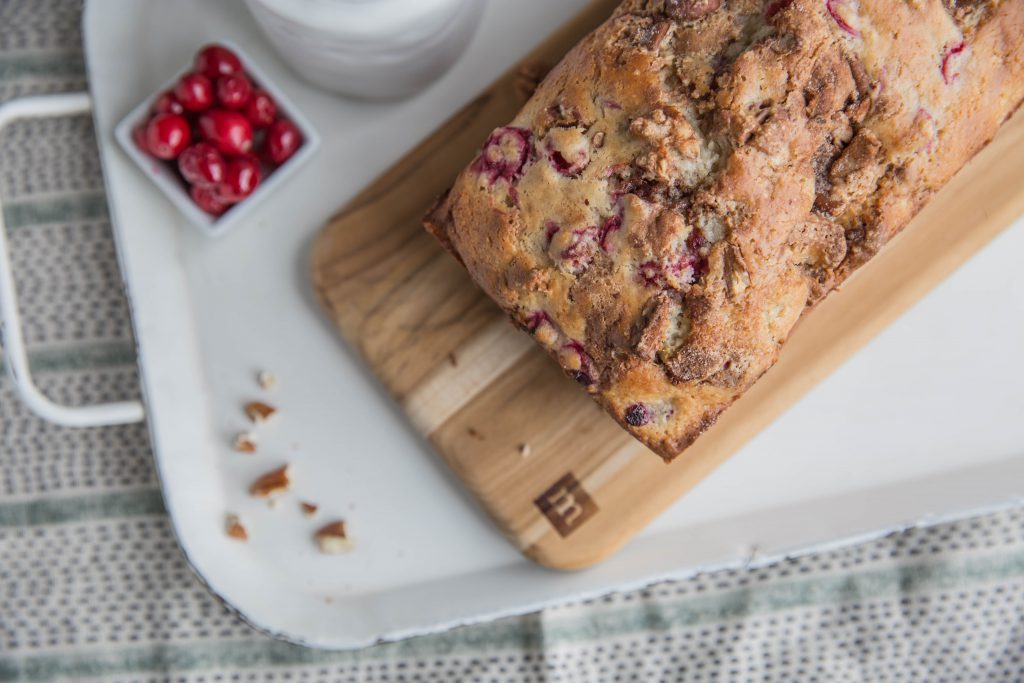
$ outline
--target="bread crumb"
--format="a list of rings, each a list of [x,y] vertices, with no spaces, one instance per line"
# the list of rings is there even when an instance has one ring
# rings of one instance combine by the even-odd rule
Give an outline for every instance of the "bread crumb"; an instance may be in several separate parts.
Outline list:
[[[519,444],[518,449],[519,454],[522,458],[526,458],[530,456],[532,450],[530,444],[524,442]]]
[[[310,518],[316,515],[319,507],[315,504],[306,502],[302,501],[304,502],[300,502],[300,506],[303,516]]]
[[[248,534],[246,528],[242,525],[238,516],[234,514],[228,514],[226,518],[226,535],[230,538],[244,542],[248,540]]]

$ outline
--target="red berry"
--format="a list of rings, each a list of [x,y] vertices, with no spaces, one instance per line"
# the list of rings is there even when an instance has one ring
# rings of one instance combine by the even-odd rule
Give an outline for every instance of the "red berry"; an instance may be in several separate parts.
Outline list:
[[[191,184],[205,186],[215,185],[223,181],[225,176],[226,164],[221,154],[211,144],[204,142],[199,142],[185,149],[178,158],[178,167],[184,178]]]
[[[234,203],[242,200],[249,196],[261,182],[261,174],[259,161],[251,155],[241,157],[231,160],[228,164],[224,177],[224,181],[218,188],[218,196],[222,199]]]
[[[222,77],[217,80],[217,98],[222,106],[232,109],[240,109],[248,103],[252,92],[252,87],[248,78],[242,72]]]
[[[298,128],[291,122],[285,119],[280,119],[273,124],[268,131],[264,145],[268,158],[276,165],[280,165],[289,159],[302,144],[302,135]]]
[[[199,208],[208,213],[215,215],[220,215],[228,208],[230,204],[222,201],[214,188],[199,186],[201,185],[193,185],[190,190],[190,195]]]
[[[184,108],[190,112],[204,111],[213,105],[214,101],[213,87],[210,80],[202,74],[193,72],[183,75],[174,88],[174,95]]]
[[[494,184],[499,178],[509,183],[516,181],[522,174],[526,165],[536,158],[532,131],[526,128],[506,127],[495,130],[484,144],[479,157],[472,167],[477,172],[488,177],[490,184]]]
[[[211,79],[215,79],[242,71],[243,67],[239,58],[232,50],[220,45],[212,44],[204,47],[196,54],[194,65],[195,70]]]
[[[248,119],[255,128],[264,128],[270,126],[275,120],[277,116],[277,106],[273,98],[266,92],[262,90],[254,90],[245,108],[245,114]]]
[[[199,119],[199,127],[204,139],[212,144],[221,152],[228,155],[237,155],[246,153],[252,148],[252,128],[249,122],[244,116],[237,112],[220,109],[213,109],[202,114]]]
[[[152,107],[152,112],[155,114],[169,113],[178,114],[183,114],[185,110],[181,103],[177,100],[172,91],[164,91],[155,101]]]
[[[148,153],[149,151],[146,130],[148,125],[142,124],[132,129],[132,139],[136,146],[141,150]]]
[[[626,410],[624,416],[627,423],[632,426],[639,427],[647,425],[650,421],[652,417],[650,409],[644,404],[638,403],[630,405]]]
[[[945,49],[941,62],[941,71],[945,84],[950,85],[959,77],[959,71],[957,67],[957,62],[968,46],[965,41],[961,40],[956,44]]]
[[[191,139],[191,132],[188,122],[183,116],[175,114],[158,114],[149,121],[146,128],[146,147],[151,154],[162,159],[172,159],[178,156],[188,145]]]

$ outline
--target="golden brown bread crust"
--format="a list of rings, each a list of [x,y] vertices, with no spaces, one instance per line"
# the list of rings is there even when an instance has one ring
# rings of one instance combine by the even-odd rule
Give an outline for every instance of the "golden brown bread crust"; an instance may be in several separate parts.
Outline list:
[[[1024,97],[1024,0],[626,0],[608,21],[571,51],[508,127],[498,129],[424,221],[429,229],[465,266],[473,278],[632,434],[669,461],[712,424],[718,415],[775,362],[779,348],[803,312],[875,254],[971,156],[984,146]]]

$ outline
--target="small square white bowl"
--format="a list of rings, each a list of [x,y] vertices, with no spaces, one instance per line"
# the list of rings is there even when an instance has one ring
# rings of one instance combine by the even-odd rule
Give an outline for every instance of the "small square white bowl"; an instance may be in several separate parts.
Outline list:
[[[188,189],[175,168],[174,162],[159,159],[138,148],[133,139],[133,129],[148,119],[153,104],[159,95],[172,88],[181,76],[193,69],[190,63],[143,101],[117,124],[114,132],[115,137],[124,151],[194,225],[207,236],[214,237],[222,235],[249,215],[251,211],[310,158],[320,146],[320,136],[294,104],[241,48],[228,41],[218,41],[238,55],[246,72],[257,86],[267,92],[275,99],[279,115],[292,121],[303,134],[303,144],[291,158],[267,175],[251,195],[233,206],[220,216],[213,216],[200,209],[189,196]]]

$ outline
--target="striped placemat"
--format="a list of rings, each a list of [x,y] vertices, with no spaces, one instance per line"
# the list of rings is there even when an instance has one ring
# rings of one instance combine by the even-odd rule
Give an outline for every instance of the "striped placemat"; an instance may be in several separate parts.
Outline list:
[[[585,682],[666,681],[746,683],[780,681],[1019,681],[1024,679],[1024,508],[1014,508],[971,520],[898,533],[870,543],[751,569],[719,572],[522,617],[349,653],[319,652],[275,641],[249,628],[198,583],[179,552],[164,513],[144,426],[73,431],[48,425],[29,415],[0,375],[0,681],[348,681]],[[91,121],[79,118],[17,124],[0,135],[0,186],[34,369],[46,393],[73,403],[135,397],[138,391],[130,326],[112,242]],[[0,0],[0,101],[25,94],[84,89],[79,2],[72,0]]]

